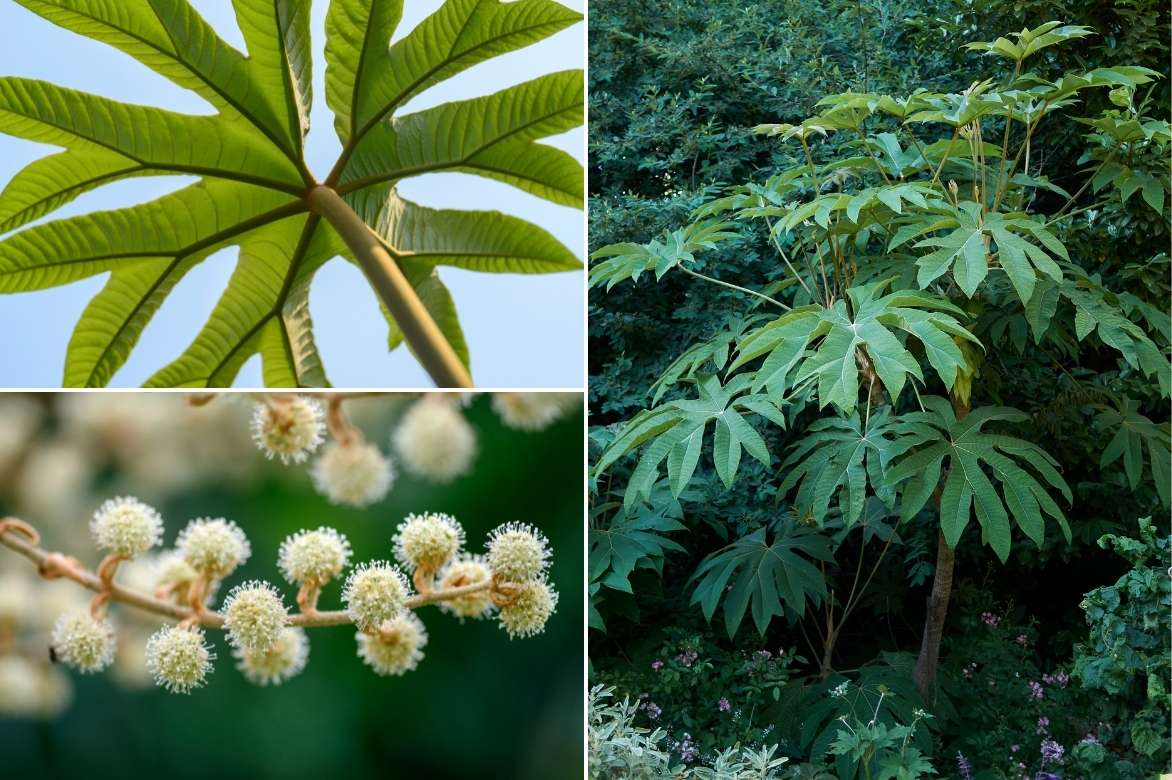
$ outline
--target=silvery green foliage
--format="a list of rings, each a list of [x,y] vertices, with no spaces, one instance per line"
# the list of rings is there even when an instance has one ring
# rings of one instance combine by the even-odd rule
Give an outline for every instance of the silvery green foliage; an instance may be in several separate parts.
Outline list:
[[[668,735],[660,729],[652,730],[634,726],[637,705],[625,699],[620,703],[613,700],[614,688],[599,685],[591,689],[589,703],[589,737],[588,742],[590,777],[594,780],[606,780],[610,778],[630,778],[634,780],[647,780],[682,776],[683,767],[672,769],[670,754],[660,747]]]
[[[786,757],[777,756],[778,746],[766,746],[755,750],[738,744],[717,753],[710,766],[688,766],[673,763],[672,754],[664,747],[669,735],[661,729],[651,730],[633,725],[638,706],[628,699],[618,702],[613,699],[614,687],[598,685],[590,690],[589,767],[591,780],[609,780],[613,778],[629,778],[633,780],[781,780]]]

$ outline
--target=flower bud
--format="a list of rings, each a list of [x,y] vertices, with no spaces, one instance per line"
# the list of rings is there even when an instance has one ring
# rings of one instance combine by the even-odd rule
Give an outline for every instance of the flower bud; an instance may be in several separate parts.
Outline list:
[[[252,420],[252,434],[257,445],[270,459],[277,456],[284,464],[302,462],[319,447],[323,440],[324,416],[321,405],[315,400],[296,396],[279,398],[268,403],[256,404]]]
[[[464,542],[464,530],[453,516],[441,513],[409,514],[400,525],[394,539],[396,558],[410,571],[437,572],[459,552]]]
[[[225,601],[223,609],[224,623],[229,640],[234,646],[248,650],[263,652],[269,650],[278,639],[285,625],[288,612],[275,588],[267,582],[250,581],[234,587]]]
[[[237,660],[237,669],[252,683],[263,686],[280,684],[297,675],[306,667],[309,651],[309,642],[305,631],[299,627],[284,627],[273,645],[266,651],[251,650],[239,647],[234,648],[233,653]]]
[[[383,623],[398,617],[403,610],[409,591],[407,580],[399,570],[388,562],[376,561],[362,564],[351,573],[346,581],[342,596],[355,623],[361,629],[374,629]]]
[[[211,646],[206,643],[203,631],[198,628],[188,628],[167,626],[159,630],[148,639],[146,647],[147,668],[158,684],[173,693],[187,693],[203,684],[215,657],[211,651]]]
[[[483,557],[478,555],[464,554],[444,567],[439,576],[439,586],[445,590],[489,582],[491,578],[491,570]],[[441,610],[461,619],[465,618],[476,619],[482,618],[491,613],[493,606],[491,590],[487,587],[482,590],[437,602]]]
[[[107,620],[93,617],[89,612],[66,613],[57,619],[52,632],[51,645],[54,655],[58,661],[83,673],[92,673],[104,670],[113,663],[116,647],[116,638],[113,628]]]
[[[317,491],[328,498],[332,503],[362,508],[383,499],[387,494],[395,478],[394,470],[390,460],[382,454],[376,446],[362,441],[349,444],[329,443],[315,463],[311,472],[311,477]]]
[[[521,393],[497,393],[493,395],[492,402],[493,409],[508,427],[528,431],[538,431],[547,427],[565,414],[580,402],[581,396],[577,394],[549,392],[525,392]]]
[[[94,515],[90,523],[90,530],[98,547],[118,556],[129,559],[138,556],[161,542],[163,528],[162,519],[156,510],[133,497],[120,497],[105,501]]]
[[[358,656],[379,675],[399,675],[415,669],[423,657],[422,648],[427,644],[427,634],[425,626],[413,612],[404,612],[401,616],[384,624],[371,634],[361,632],[357,634]]]
[[[426,397],[414,403],[403,416],[392,436],[392,443],[406,469],[412,474],[438,482],[449,482],[468,471],[475,456],[477,447],[475,433],[454,404],[442,397]]]
[[[351,553],[351,548],[347,538],[333,528],[321,527],[314,531],[302,530],[284,540],[280,547],[278,564],[288,582],[301,585],[322,586],[339,574],[348,565]]]
[[[499,623],[511,638],[525,638],[542,632],[548,619],[556,609],[559,594],[544,580],[531,580],[520,585],[513,600],[499,609]]]
[[[186,562],[201,574],[218,579],[226,577],[251,556],[251,547],[243,531],[234,522],[221,518],[200,518],[191,521],[178,537],[176,547]]]
[[[495,529],[490,536],[487,546],[487,562],[494,572],[502,579],[514,582],[521,582],[539,578],[544,574],[548,566],[550,552],[547,539],[541,532],[532,526],[523,523],[511,522]]]

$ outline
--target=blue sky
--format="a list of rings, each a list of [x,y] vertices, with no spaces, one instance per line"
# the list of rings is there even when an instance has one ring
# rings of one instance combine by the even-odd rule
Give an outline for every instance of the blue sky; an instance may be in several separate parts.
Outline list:
[[[480,274],[444,267],[440,272],[456,300],[471,351],[473,376],[480,387],[581,387],[583,383],[584,278],[580,272],[533,276]],[[0,74],[42,79],[116,99],[193,113],[209,113],[210,106],[117,50],[54,26],[10,0],[0,0]],[[404,348],[388,353],[385,346],[386,330],[374,296],[357,268],[337,259],[317,273],[310,299],[317,340],[333,385],[340,387],[430,387],[431,381]],[[0,296],[0,387],[59,387],[66,347],[75,322],[90,297],[104,285],[105,274],[67,286],[33,293]],[[228,248],[207,259],[177,286],[145,332],[111,386],[136,386],[183,351],[205,321],[233,269],[236,249]],[[538,223],[583,257],[583,211],[551,204],[500,183],[465,174],[432,174],[402,183],[401,193],[430,207],[497,209]],[[480,64],[414,98],[402,111],[408,112],[451,100],[489,93],[546,72],[584,66],[584,25],[580,23],[542,42]],[[314,104],[307,147],[308,165],[320,179],[329,170],[340,148],[324,98],[324,22],[327,0],[313,2],[314,66]],[[157,177],[117,183],[86,194],[49,216],[53,219],[147,201],[192,181],[181,177]],[[55,148],[0,134],[0,182],[5,183],[25,165]],[[229,43],[244,49],[229,0],[191,0],[193,4]],[[440,6],[442,0],[407,0],[397,39]],[[579,128],[545,141],[583,160],[584,130]],[[260,385],[260,359],[254,356],[238,375],[237,385]],[[585,0],[560,0],[581,13]]]

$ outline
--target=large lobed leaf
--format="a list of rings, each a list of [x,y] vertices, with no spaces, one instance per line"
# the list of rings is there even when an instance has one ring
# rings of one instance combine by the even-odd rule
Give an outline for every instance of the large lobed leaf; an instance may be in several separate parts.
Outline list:
[[[926,411],[903,415],[898,426],[909,450],[886,472],[890,485],[902,484],[902,515],[906,520],[917,514],[937,491],[941,528],[947,543],[954,548],[974,514],[979,524],[983,541],[1005,562],[1011,549],[1011,520],[1040,548],[1045,534],[1044,514],[1056,521],[1069,542],[1071,533],[1063,512],[1050,495],[1050,490],[1058,490],[1069,504],[1072,499],[1070,489],[1057,469],[1058,463],[1040,447],[1023,439],[981,430],[992,421],[1021,422],[1028,418],[1024,413],[1007,407],[979,407],[959,419],[947,399],[931,396],[922,398]]]
[[[266,386],[318,386],[328,381],[313,338],[307,295],[315,273],[326,261],[349,253],[327,221],[309,213],[303,196],[315,183],[302,155],[311,102],[310,3],[302,0],[232,0],[248,55],[228,45],[185,0],[19,0],[28,9],[67,29],[116,47],[212,105],[215,114],[196,116],[113,101],[29,79],[0,78],[0,132],[64,148],[20,170],[0,195],[0,232],[14,230],[59,208],[90,189],[127,177],[170,174],[197,175],[198,183],[150,203],[53,222],[14,233],[0,243],[0,293],[37,290],[108,272],[108,281],[83,312],[68,346],[64,385],[104,386],[124,363],[156,311],[183,276],[218,248],[239,247],[237,267],[206,324],[184,352],[150,379],[150,385],[217,386],[230,384],[247,358],[260,353]],[[581,71],[546,75],[486,97],[439,106],[402,117],[395,114],[408,99],[488,58],[534,43],[578,21],[579,15],[550,0],[451,0],[392,45],[402,14],[402,0],[332,0],[327,16],[327,102],[334,111],[344,151],[326,183],[339,189],[391,252],[465,364],[469,358],[453,300],[435,271],[442,264],[488,272],[542,273],[580,268],[575,255],[538,226],[497,212],[432,210],[403,200],[394,189],[399,180],[429,172],[462,171],[496,179],[563,205],[582,205],[582,169],[571,156],[535,141],[579,125],[583,117]],[[396,325],[389,319],[391,348],[403,341]]]
[[[848,289],[848,301],[838,300],[830,308],[817,304],[797,308],[753,331],[738,343],[738,355],[730,366],[730,372],[764,355],[752,378],[752,391],[766,390],[770,398],[777,400],[804,383],[815,383],[820,407],[832,404],[848,416],[857,406],[861,384],[859,364],[865,359],[893,401],[898,397],[909,375],[923,382],[924,375],[917,360],[893,331],[900,331],[915,338],[921,344],[926,359],[950,390],[960,370],[969,368],[957,338],[980,346],[978,340],[955,319],[964,313],[942,298],[916,291],[901,291],[880,295],[890,283],[890,279]]]
[[[695,585],[691,603],[700,605],[706,619],[710,620],[722,600],[725,626],[729,637],[733,638],[749,607],[757,630],[763,636],[772,618],[784,616],[786,608],[791,614],[802,615],[808,602],[817,607],[827,596],[825,578],[813,561],[832,562],[830,540],[815,529],[786,522],[769,538],[766,528],[760,528],[705,558],[690,579]]]

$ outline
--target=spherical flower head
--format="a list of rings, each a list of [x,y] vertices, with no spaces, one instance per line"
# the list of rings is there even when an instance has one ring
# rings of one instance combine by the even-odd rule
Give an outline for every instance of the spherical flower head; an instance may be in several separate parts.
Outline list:
[[[398,617],[385,623],[377,630],[370,634],[361,632],[357,634],[358,656],[379,675],[400,675],[415,669],[424,656],[422,649],[427,643],[427,631],[421,620],[412,612],[405,612]]]
[[[465,554],[449,563],[439,574],[439,588],[446,590],[490,582],[492,573],[490,567],[484,558],[478,555]],[[485,589],[438,602],[439,609],[463,620],[464,618],[477,619],[489,615],[494,607],[489,587]]]
[[[176,547],[186,562],[202,575],[218,579],[226,577],[251,556],[251,547],[244,533],[234,522],[221,518],[200,518],[190,522],[177,539]]]
[[[507,426],[520,430],[535,431],[544,429],[568,412],[581,399],[577,394],[542,392],[526,392],[522,393],[496,393],[492,399],[493,409]]]
[[[501,607],[499,613],[499,622],[511,638],[525,638],[542,632],[548,620],[555,610],[558,602],[558,593],[544,580],[531,580],[520,585],[511,602]]]
[[[252,434],[257,446],[270,458],[278,457],[284,464],[302,462],[319,447],[323,440],[324,424],[324,414],[321,404],[314,400],[298,396],[285,397],[266,403],[256,404],[252,419]]]
[[[237,660],[237,669],[252,683],[263,686],[280,684],[297,675],[306,667],[309,651],[309,642],[305,631],[299,627],[284,627],[273,645],[266,651],[253,650],[237,647],[232,650]]]
[[[153,508],[132,497],[120,497],[105,501],[94,515],[90,523],[90,530],[98,547],[111,553],[128,559],[139,556],[161,542],[163,526],[160,514]]]
[[[159,630],[148,639],[146,647],[146,657],[147,667],[157,684],[174,693],[186,694],[203,684],[215,657],[205,639],[204,633],[201,629],[168,626]]]
[[[468,471],[476,454],[476,434],[457,407],[446,399],[437,397],[426,397],[417,402],[404,414],[392,436],[392,444],[407,470],[417,476],[439,482],[449,482]]]
[[[514,582],[522,582],[542,577],[549,565],[550,550],[547,538],[536,528],[525,523],[510,522],[494,530],[490,536],[487,546],[487,561],[492,570],[502,579]]]
[[[384,498],[393,484],[395,473],[390,459],[383,455],[377,447],[365,442],[354,442],[349,444],[329,443],[313,466],[311,477],[317,491],[328,498],[332,503],[360,508],[368,506]]]
[[[342,596],[353,619],[360,629],[372,629],[399,616],[409,595],[409,587],[406,577],[393,565],[383,560],[360,564],[347,578]]]
[[[455,557],[464,544],[464,532],[462,527],[452,516],[441,513],[409,514],[400,525],[394,539],[396,558],[410,571],[438,572],[448,561]]]
[[[223,606],[224,623],[229,641],[236,647],[251,651],[262,652],[268,651],[277,642],[286,623],[287,609],[275,588],[268,583],[260,581],[249,581],[237,586],[229,594]]]
[[[93,617],[88,611],[63,614],[56,622],[52,632],[51,645],[55,659],[83,673],[92,673],[104,670],[113,662],[116,649],[116,638],[113,628],[107,620]]]
[[[314,531],[302,530],[284,540],[279,551],[279,566],[289,582],[301,585],[322,586],[340,573],[348,565],[351,553],[351,548],[347,538],[333,528],[321,527]]]

